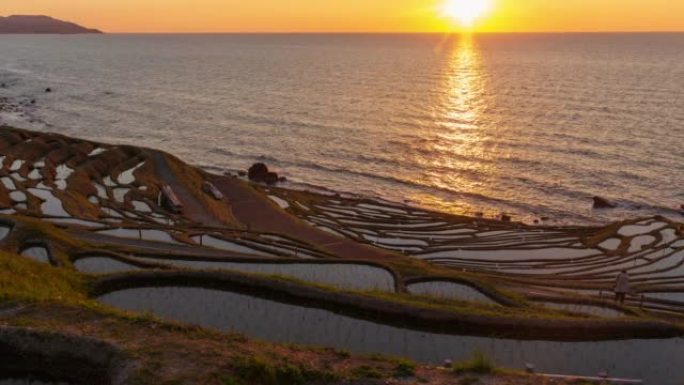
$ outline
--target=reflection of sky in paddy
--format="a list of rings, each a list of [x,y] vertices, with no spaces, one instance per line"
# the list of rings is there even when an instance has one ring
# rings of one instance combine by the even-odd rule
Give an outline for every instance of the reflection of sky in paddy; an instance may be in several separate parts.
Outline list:
[[[44,247],[39,246],[30,247],[25,249],[21,252],[21,255],[32,259],[39,262],[46,263],[50,264],[49,251]]]
[[[611,376],[642,378],[649,384],[678,385],[684,380],[684,367],[678,364],[677,357],[684,353],[684,343],[681,339],[609,341],[605,342],[563,342],[521,341],[428,333],[392,327],[339,315],[325,310],[295,306],[228,292],[195,288],[140,288],[111,293],[100,297],[101,302],[134,311],[150,311],[161,316],[223,330],[244,333],[252,337],[271,341],[330,346],[360,353],[379,353],[409,357],[427,362],[441,362],[445,359],[463,360],[468,358],[476,351],[484,352],[499,365],[522,369],[525,363],[533,363],[539,372],[587,375],[595,375],[606,369]]]

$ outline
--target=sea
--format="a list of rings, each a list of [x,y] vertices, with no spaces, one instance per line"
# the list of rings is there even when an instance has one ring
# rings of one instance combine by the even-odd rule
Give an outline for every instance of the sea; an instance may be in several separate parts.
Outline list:
[[[404,34],[72,35],[0,35],[0,119],[0,123],[107,142],[145,146],[168,151],[190,163],[218,173],[247,169],[253,162],[262,162],[289,179],[284,187],[321,189],[358,194],[452,213],[495,218],[504,214],[524,223],[590,225],[643,216],[662,215],[682,221],[684,198],[684,34],[480,34],[474,35]],[[592,209],[592,197],[598,195],[617,203],[616,209]]]

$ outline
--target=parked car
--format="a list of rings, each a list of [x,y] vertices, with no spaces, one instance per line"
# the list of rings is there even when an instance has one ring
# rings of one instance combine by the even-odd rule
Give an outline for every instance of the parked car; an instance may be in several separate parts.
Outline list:
[[[202,183],[202,190],[217,200],[222,200],[224,196],[223,195],[213,183],[206,181]]]
[[[160,206],[164,207],[171,211],[171,212],[179,214],[182,213],[183,207],[182,203],[173,190],[169,185],[164,185],[161,189],[159,199]]]

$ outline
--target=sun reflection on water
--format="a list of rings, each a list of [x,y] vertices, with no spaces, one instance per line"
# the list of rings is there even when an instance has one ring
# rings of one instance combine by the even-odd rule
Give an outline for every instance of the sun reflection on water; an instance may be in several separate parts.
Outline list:
[[[441,97],[436,103],[436,117],[439,124],[439,129],[430,133],[431,139],[416,160],[424,169],[423,182],[446,191],[454,191],[469,196],[477,195],[486,196],[497,171],[493,156],[495,149],[491,147],[490,132],[481,125],[483,112],[487,109],[486,74],[476,40],[472,35],[465,34],[454,38],[445,59],[440,93]],[[428,194],[421,194],[410,197],[417,202],[432,205],[438,204],[448,211],[466,214],[487,211],[481,207],[474,207],[464,198],[454,202],[454,197],[447,194],[441,197]],[[487,215],[495,215],[490,212],[483,212]]]
[[[478,129],[478,118],[484,108],[482,97],[484,90],[484,82],[480,56],[471,35],[462,35],[454,44],[446,70],[445,85],[447,89],[445,103],[443,107],[447,127],[457,129]]]

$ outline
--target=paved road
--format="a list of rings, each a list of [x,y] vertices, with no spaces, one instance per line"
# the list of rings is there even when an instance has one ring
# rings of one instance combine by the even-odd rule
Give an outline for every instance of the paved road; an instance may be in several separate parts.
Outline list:
[[[355,259],[363,258],[376,260],[395,259],[396,255],[388,251],[377,248],[333,235],[309,225],[278,207],[267,198],[255,190],[247,183],[236,178],[230,177],[215,176],[213,182],[217,187],[231,203],[234,217],[250,229],[256,231],[282,234],[311,244],[342,258]]]
[[[156,171],[159,177],[172,188],[183,204],[183,215],[190,220],[209,226],[216,227],[225,227],[225,224],[216,218],[186,187],[183,183],[181,183],[171,169],[165,157],[160,153],[156,151],[152,153]]]

